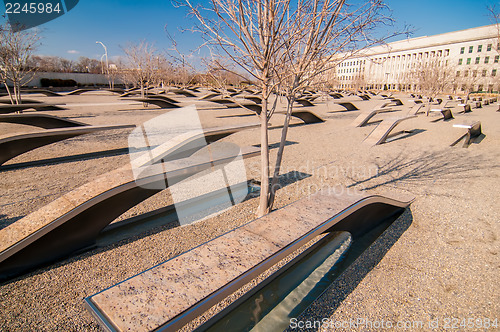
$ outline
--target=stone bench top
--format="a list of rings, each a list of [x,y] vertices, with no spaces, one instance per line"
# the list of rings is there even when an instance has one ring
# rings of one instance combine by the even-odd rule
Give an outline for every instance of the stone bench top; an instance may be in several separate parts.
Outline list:
[[[197,145],[196,141],[203,140],[198,145],[205,146],[205,140],[209,141],[213,138],[217,138],[221,136],[227,136],[243,130],[252,129],[260,127],[260,123],[249,123],[247,124],[222,126],[210,128],[203,130],[193,130],[179,135],[158,146],[147,153],[144,153],[132,161],[132,165],[135,167],[141,167],[150,164],[154,164],[161,160],[168,160],[169,156],[175,155],[188,146]]]
[[[0,105],[0,109],[20,108],[35,108],[46,107],[62,105],[67,105],[64,103],[23,103],[19,104],[2,104]]]
[[[405,209],[411,202],[413,198],[408,196],[402,196],[390,198],[347,191],[345,188],[329,188],[287,206],[246,224],[124,281],[85,299],[87,306],[100,322],[112,330],[121,331],[148,331],[165,327],[178,329],[193,312],[199,314],[225,296],[225,291],[234,291],[260,273],[304,244],[363,207],[375,203],[383,203]]]
[[[459,124],[454,124],[453,127],[460,128],[470,129],[477,125],[479,125],[481,124],[480,121],[473,121],[471,122]]]
[[[97,131],[110,130],[131,128],[135,128],[136,126],[132,124],[125,124],[121,125],[110,125],[96,126],[88,125],[75,127],[65,128],[48,129],[40,131],[33,132],[29,132],[10,134],[0,136],[0,143],[2,143],[13,140],[18,140],[22,139],[42,137],[62,135],[72,134],[79,133],[88,133]]]

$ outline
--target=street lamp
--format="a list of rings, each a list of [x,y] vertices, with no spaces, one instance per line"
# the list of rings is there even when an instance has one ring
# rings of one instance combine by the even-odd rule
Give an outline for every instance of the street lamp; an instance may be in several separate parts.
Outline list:
[[[105,53],[104,55],[106,59],[106,74],[108,77],[109,79],[109,67],[108,60],[107,49],[105,45],[101,42],[100,41],[96,41],[96,43],[98,43],[102,45],[104,49]],[[101,64],[102,62],[102,56],[101,58]],[[110,82],[110,86],[111,88],[111,84]]]
[[[105,51],[105,54],[104,55],[106,59],[106,73],[108,73],[108,66],[109,68],[108,61],[107,49],[106,47],[102,42],[98,41],[95,42],[98,43],[102,45]]]

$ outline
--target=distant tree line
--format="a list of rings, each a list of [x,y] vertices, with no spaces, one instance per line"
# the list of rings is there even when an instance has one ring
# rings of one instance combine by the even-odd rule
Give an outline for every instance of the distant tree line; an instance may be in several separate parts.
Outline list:
[[[101,74],[103,71],[102,63],[98,60],[82,56],[76,61],[69,60],[58,56],[50,56],[32,55],[27,65],[39,71],[47,72],[78,73],[86,73]]]

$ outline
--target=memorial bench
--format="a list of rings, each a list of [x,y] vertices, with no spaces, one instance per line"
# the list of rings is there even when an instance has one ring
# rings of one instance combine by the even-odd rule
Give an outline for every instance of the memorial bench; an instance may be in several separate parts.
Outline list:
[[[479,137],[482,133],[481,126],[481,122],[479,121],[473,121],[473,122],[458,124],[454,124],[453,127],[458,128],[462,128],[467,129],[467,132],[454,142],[450,145],[452,146],[456,145],[460,140],[464,139],[464,142],[463,147],[465,148],[469,147],[469,146],[475,138]]]
[[[348,111],[354,111],[359,110],[353,103],[349,102],[337,102],[335,103],[343,107]]]
[[[110,331],[152,331],[177,330],[234,292],[290,254],[322,233],[334,231],[347,231],[356,237],[379,225],[382,221],[395,220],[411,203],[414,198],[407,196],[383,196],[349,192],[343,187],[325,189],[311,196],[290,204],[263,217],[250,222],[154,267],[85,299],[86,306],[103,327]]]
[[[452,108],[442,108],[440,109],[429,109],[429,113],[441,113],[442,117],[443,116],[442,120],[445,120],[454,119],[451,109]],[[441,120],[440,118],[439,120]]]
[[[464,103],[460,103],[456,106],[463,107],[463,109],[459,112],[462,113],[468,113],[472,112],[471,107],[471,105],[469,104]]]
[[[163,109],[164,108],[178,108],[182,107],[178,105],[167,100],[162,98],[152,97],[149,97],[145,98],[128,98],[127,100],[139,101],[140,102],[147,104],[152,104],[157,106]]]
[[[296,99],[295,102],[305,107],[310,107],[315,105],[311,102],[312,101],[305,98],[298,98],[300,99]]]
[[[97,89],[93,88],[81,88],[69,92],[64,95],[80,95],[84,93],[91,92],[103,92],[101,91],[115,93],[120,94],[120,95],[124,93],[124,89],[114,88]]]
[[[37,94],[37,93],[52,97],[59,97],[64,95],[57,93],[50,90],[44,89],[21,89],[21,94]]]
[[[392,108],[388,107],[386,107],[388,103],[384,103],[377,106],[373,109],[361,112],[358,116],[350,125],[351,126],[358,127],[362,127],[366,125],[371,118],[380,113],[392,112]]]
[[[17,112],[22,111],[28,109],[34,109],[38,111],[46,111],[63,110],[65,109],[56,105],[63,105],[65,104],[60,104],[54,105],[56,104],[38,103],[26,103],[24,104],[15,104],[7,105],[1,104],[0,107],[0,114],[5,114]]]
[[[224,105],[229,108],[242,108],[259,115],[262,109],[262,106],[258,104],[240,103],[234,101],[229,99],[211,99],[210,101],[220,104]],[[322,123],[326,121],[314,113],[310,111],[302,110],[293,110],[290,116],[301,119],[305,124]],[[275,114],[287,114],[284,112],[275,112]]]
[[[412,115],[404,117],[396,118],[389,118],[385,119],[365,138],[364,143],[372,145],[376,145],[383,144],[387,139],[395,127],[402,122],[417,117],[417,115]],[[397,135],[393,134],[392,136]]]
[[[194,97],[196,98],[197,96],[191,92],[183,89],[179,89],[171,91],[171,92],[175,93],[173,94],[182,95],[186,97]]]
[[[69,119],[56,117],[51,115],[35,113],[25,113],[21,114],[12,114],[0,115],[0,122],[7,123],[11,123],[20,124],[38,127],[46,129],[65,128],[71,127],[75,127],[88,126],[87,124]]]
[[[42,131],[26,133],[19,133],[2,137],[0,137],[0,165],[13,158],[19,155],[37,148],[60,141],[82,135],[100,131],[132,128],[136,125],[118,125],[92,126],[82,126],[67,128],[63,128],[49,129]]]
[[[247,147],[237,151],[226,146],[210,149],[210,154],[192,155],[209,144],[244,129],[258,128],[259,124],[241,125],[211,128],[204,131],[191,131],[171,139],[147,152],[142,153],[128,165],[102,175],[90,182],[73,190],[38,210],[0,230],[0,281],[39,265],[59,258],[93,243],[101,230],[124,212],[151,196],[171,185],[205,170],[232,161],[240,152],[243,159],[259,155],[261,149],[254,147]]]

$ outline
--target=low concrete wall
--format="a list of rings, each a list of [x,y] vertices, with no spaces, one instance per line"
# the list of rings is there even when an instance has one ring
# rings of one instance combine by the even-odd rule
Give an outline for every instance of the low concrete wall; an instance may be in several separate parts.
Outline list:
[[[94,84],[105,85],[109,84],[108,78],[104,75],[100,74],[78,73],[69,73],[47,72],[38,72],[30,83],[28,83],[28,86],[32,86],[41,87],[40,79],[44,78],[51,79],[58,79],[67,80],[71,79],[82,85],[90,85]],[[122,83],[120,79],[115,79],[115,84],[119,84]]]

